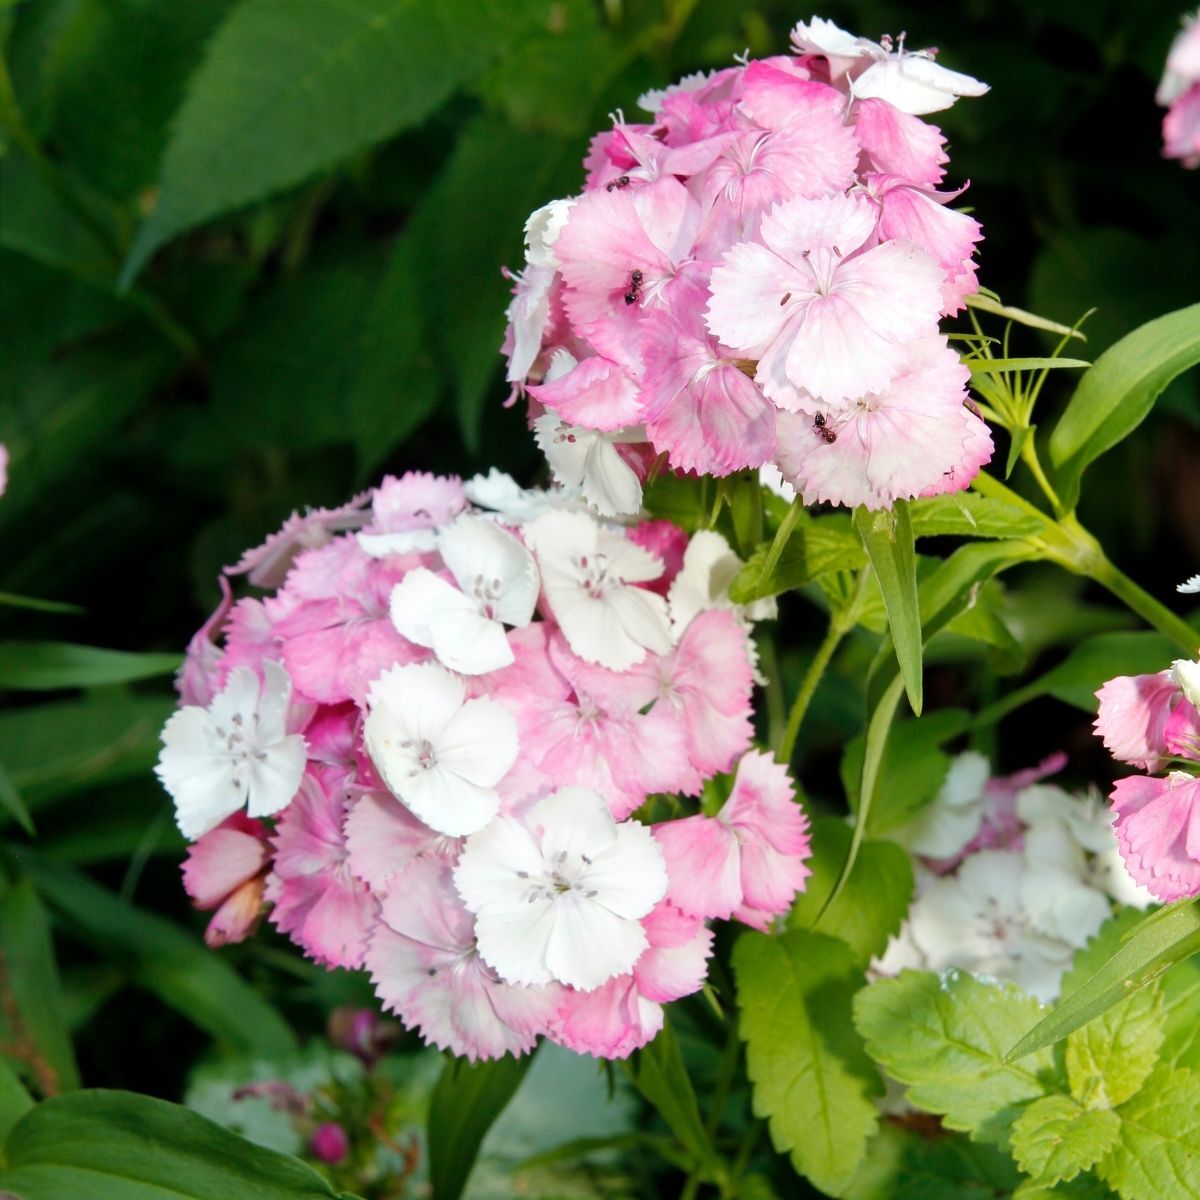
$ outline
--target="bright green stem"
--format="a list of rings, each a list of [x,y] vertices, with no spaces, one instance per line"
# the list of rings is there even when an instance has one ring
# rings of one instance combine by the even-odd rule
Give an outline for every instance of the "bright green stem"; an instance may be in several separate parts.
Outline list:
[[[784,548],[789,540],[800,518],[804,507],[801,497],[797,496],[781,522],[767,554],[761,578],[768,581],[780,559]]]
[[[806,672],[797,695],[792,705],[778,752],[778,759],[786,765],[791,761],[800,728],[816,689],[838,647],[848,631],[847,624],[835,614],[831,620],[826,634]]]
[[[1029,436],[1021,447],[1021,459],[1030,470],[1042,491],[1051,504],[1055,512],[1061,516],[1063,512],[1063,507],[1059,498],[1042,467],[1036,446],[1036,442],[1034,436]]]

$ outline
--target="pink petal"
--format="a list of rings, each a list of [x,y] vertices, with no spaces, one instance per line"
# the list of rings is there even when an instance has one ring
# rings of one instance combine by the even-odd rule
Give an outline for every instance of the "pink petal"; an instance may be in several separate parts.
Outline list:
[[[944,176],[943,165],[949,161],[944,149],[945,139],[938,128],[912,115],[903,112],[884,100],[869,98],[858,102],[855,111],[855,132],[874,170],[900,176],[915,184],[937,184]]]
[[[552,1040],[577,1053],[608,1059],[622,1059],[654,1038],[662,1028],[663,1014],[661,1006],[640,996],[632,975],[616,976],[598,988],[586,993],[567,990],[550,1030]]]
[[[1096,693],[1099,703],[1098,714],[1094,724],[1095,731],[1115,759],[1150,772],[1170,756],[1165,737],[1165,727],[1179,693],[1167,670],[1156,674],[1117,677],[1106,682]]]
[[[640,422],[637,385],[630,375],[614,362],[599,356],[585,359],[563,376],[550,383],[528,386],[527,391],[542,404],[554,410],[569,423],[607,432]]]
[[[196,908],[206,910],[217,907],[233,892],[260,872],[270,859],[264,824],[238,812],[192,844],[182,867],[184,887]]]
[[[661,1003],[669,1002],[694,993],[703,986],[707,973],[707,962],[712,953],[713,935],[700,919],[688,916],[667,902],[661,902],[643,921],[650,945],[635,964],[633,975],[639,992],[646,999]]]
[[[1196,807],[1200,799],[1200,780],[1135,776],[1116,781],[1111,797],[1116,819],[1115,830],[1122,857],[1131,876],[1160,900],[1167,902],[1200,893],[1200,863],[1192,852],[1198,840],[1192,836],[1192,827],[1196,820]]]
[[[461,839],[447,838],[424,825],[402,804],[389,793],[372,791],[361,796],[349,811],[345,821],[345,840],[350,871],[378,895],[384,896],[414,861],[423,858],[453,862],[461,845]]]
[[[664,854],[669,881],[667,899],[686,915],[698,918],[728,918],[742,900],[739,847],[736,834],[721,822],[704,816],[694,816],[653,825],[652,831]]]

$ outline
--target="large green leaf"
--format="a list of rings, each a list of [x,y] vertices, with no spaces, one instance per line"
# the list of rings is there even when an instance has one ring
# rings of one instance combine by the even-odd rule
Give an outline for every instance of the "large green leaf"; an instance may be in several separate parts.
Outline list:
[[[31,882],[27,878],[9,887],[0,898],[0,976],[14,1009],[4,1013],[5,1041],[14,1048],[26,1047],[25,1061],[36,1060],[32,1073],[40,1089],[51,1094],[79,1087],[80,1080],[69,1033],[47,914]]]
[[[7,1136],[12,1126],[33,1106],[34,1101],[6,1060],[0,1057],[0,1145]]]
[[[867,554],[849,519],[844,514],[832,514],[815,518],[803,512],[769,574],[766,569],[770,543],[756,551],[730,586],[730,596],[736,603],[747,603],[797,588],[832,571],[857,570],[867,562]]]
[[[529,1069],[530,1057],[507,1057],[470,1063],[464,1059],[448,1058],[431,1098],[427,1128],[433,1200],[457,1200],[462,1195],[485,1135],[513,1097]]]
[[[0,688],[43,690],[98,687],[167,675],[177,670],[182,660],[179,654],[135,653],[64,643],[40,642],[1,642],[0,647]]]
[[[1046,1093],[1053,1068],[1053,1053],[1044,1047],[1026,1061],[1014,1065],[1003,1058],[1012,1038],[1040,1014],[1042,1005],[1015,987],[985,983],[964,972],[952,972],[944,978],[932,972],[905,971],[896,978],[879,980],[855,997],[855,1022],[872,1056],[895,1078],[908,1086],[908,1097],[916,1106],[941,1115],[947,1128],[969,1132],[978,1140],[1005,1146],[1019,1106]]]
[[[1068,1182],[1103,1158],[1119,1137],[1121,1120],[1109,1109],[1087,1109],[1069,1096],[1053,1095],[1034,1100],[1014,1122],[1012,1138],[1013,1153],[1019,1166],[1036,1180],[1049,1186],[1061,1182]]]
[[[130,905],[81,874],[49,860],[30,856],[29,869],[41,892],[82,940],[122,966],[133,982],[153,992],[201,1028],[240,1051],[268,1056],[285,1054],[295,1048],[295,1036],[278,1012],[252,987],[241,979],[223,958],[211,952],[199,940],[163,918]]]
[[[767,1118],[775,1149],[790,1153],[794,1167],[823,1191],[838,1196],[855,1174],[880,1117],[872,1097],[879,1089],[878,1077],[850,1021],[850,1000],[863,981],[861,960],[840,940],[807,930],[793,930],[778,937],[749,932],[738,938],[733,959],[740,1015],[739,1034],[747,1041],[747,1070],[753,1086],[754,1114]]]
[[[549,12],[546,0],[245,0],[220,24],[176,118],[163,160],[158,204],[139,232],[123,273],[129,282],[158,247],[179,233],[314,175],[422,120],[462,84],[503,53],[515,37]]]
[[[909,505],[913,532],[916,537],[955,535],[982,538],[1017,538],[1039,534],[1048,523],[1023,508],[998,498],[983,496],[973,492],[963,492],[914,500]]]
[[[1200,951],[1200,903],[1189,899],[1179,902],[1144,919],[1126,936],[1120,949],[1086,982],[1071,993],[1008,1050],[1007,1059],[1012,1062],[1036,1052],[1063,1038],[1120,1002],[1134,990],[1148,984],[1176,963]]]
[[[1144,324],[1106,350],[1084,376],[1048,440],[1047,455],[1052,481],[1065,511],[1072,511],[1079,500],[1081,476],[1094,460],[1121,441],[1144,420],[1160,393],[1181,373],[1200,362],[1200,304],[1195,304]]]
[[[872,512],[864,508],[856,509],[854,517],[855,528],[861,537],[880,586],[887,612],[892,641],[911,707],[918,716],[923,709],[923,681],[922,666],[923,644],[921,618],[916,579],[916,559],[913,528],[907,503],[899,500],[892,512]]]
[[[186,1108],[146,1096],[116,1091],[92,1090],[55,1098],[26,1113],[11,1130],[3,1148],[8,1168],[0,1171],[0,1189],[22,1200],[336,1200],[339,1195],[317,1171],[291,1157],[252,1144]]]
[[[1160,987],[1152,986],[1136,992],[1069,1035],[1066,1045],[1065,1062],[1072,1096],[1088,1108],[1114,1108],[1135,1094],[1157,1064],[1165,1033],[1162,994]]]

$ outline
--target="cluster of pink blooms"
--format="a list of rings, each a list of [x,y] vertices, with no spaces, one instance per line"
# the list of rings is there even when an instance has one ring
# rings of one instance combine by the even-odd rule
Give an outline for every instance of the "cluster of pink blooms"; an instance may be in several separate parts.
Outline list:
[[[972,217],[950,207],[962,190],[941,190],[948,160],[941,131],[921,118],[987,86],[937,64],[934,51],[867,41],[816,17],[792,30],[792,53],[691,77],[639,101],[652,119],[637,124],[615,115],[613,128],[592,139],[583,194],[547,204],[526,223],[527,264],[515,281],[505,348],[514,394],[527,393],[536,436],[559,482],[577,488],[604,514],[636,513],[646,471],[663,459],[676,471],[721,476],[774,463],[805,501],[888,508],[895,500],[964,489],[993,452],[989,429],[966,405],[968,373],[938,327],[977,288],[974,251],[982,230]]]
[[[1100,703],[1095,729],[1114,758],[1147,773],[1118,779],[1111,794],[1118,844],[1128,872],[1157,899],[1167,902],[1200,893],[1200,662],[1180,660],[1158,674],[1118,677],[1105,683],[1097,694]],[[1200,590],[1200,577],[1179,590]]]
[[[750,747],[755,666],[749,614],[729,601],[725,588],[740,564],[720,535],[705,531],[691,537],[665,520],[619,525],[598,520],[566,492],[526,491],[495,471],[467,482],[418,473],[392,478],[342,508],[299,515],[230,570],[266,592],[235,601],[223,576],[224,601],[192,641],[180,677],[181,705],[164,729],[158,775],[174,799],[179,827],[193,843],[184,868],[184,883],[197,908],[215,910],[207,937],[213,945],[245,938],[262,914],[327,967],[366,968],[384,1005],[432,1043],[472,1058],[527,1052],[542,1034],[578,1052],[622,1057],[657,1034],[664,1004],[702,988],[713,939],[707,920],[733,917],[761,929],[790,907],[807,874],[808,826],[784,767]],[[733,777],[719,811],[645,824],[632,816],[656,795],[654,811],[693,812],[707,781],[728,771]]]
[[[1164,156],[1180,159],[1186,167],[1200,167],[1200,15],[1185,19],[1185,28],[1176,37],[1169,51],[1163,76],[1156,94],[1157,102],[1168,110],[1163,119]]]

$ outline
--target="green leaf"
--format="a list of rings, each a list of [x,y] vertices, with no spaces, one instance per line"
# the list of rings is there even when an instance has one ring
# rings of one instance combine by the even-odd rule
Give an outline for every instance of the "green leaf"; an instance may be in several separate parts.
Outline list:
[[[1092,365],[1089,361],[1062,357],[1018,357],[1016,358],[977,358],[965,359],[964,363],[969,369],[972,376],[1004,373],[1011,371],[1021,371],[1044,370],[1060,368],[1086,368]]]
[[[16,1074],[5,1059],[0,1058],[0,1145],[6,1138],[13,1125],[34,1105],[34,1101]]]
[[[4,764],[0,761],[0,805],[22,828],[29,836],[34,836],[36,831],[27,807]]]
[[[922,666],[923,640],[916,577],[916,559],[913,528],[907,502],[898,501],[892,512],[873,512],[861,507],[854,511],[854,525],[862,540],[880,586],[886,606],[892,641],[911,707],[918,716],[923,709],[923,689]]]
[[[1002,304],[997,296],[977,293],[967,297],[966,302],[970,308],[1002,317],[1025,326],[1086,341],[1086,337],[1076,329],[1037,315],[1020,308]]]
[[[863,967],[885,950],[890,936],[897,931],[906,914],[913,891],[913,872],[910,857],[899,845],[888,841],[864,841],[852,870],[837,899],[825,907],[850,849],[852,830],[840,817],[819,817],[813,822],[811,867],[812,873],[791,911],[788,923],[794,928],[813,928],[819,924],[820,932],[835,936],[847,945]]]
[[[1200,303],[1153,320],[1133,331],[1105,351],[1085,374],[1049,438],[1047,455],[1050,477],[1065,511],[1072,511],[1078,503],[1082,474],[1094,460],[1121,441],[1144,420],[1161,391],[1179,374],[1200,362]]]
[[[1046,528],[1047,523],[1025,509],[998,498],[982,496],[971,491],[913,500],[909,505],[914,537],[957,535],[980,538],[1016,538],[1036,535]]]
[[[0,1188],[25,1200],[239,1200],[335,1200],[339,1195],[317,1171],[293,1158],[256,1146],[189,1110],[151,1097],[116,1091],[90,1090],[51,1099],[28,1112],[12,1129],[3,1148],[9,1168],[0,1172]]]
[[[1164,1004],[1164,1042],[1160,1053],[1163,1064],[1200,1070],[1200,1022],[1195,1017],[1200,1008],[1200,958],[1194,957],[1174,966],[1162,979]]]
[[[1019,1106],[1045,1094],[1054,1069],[1052,1051],[1043,1047],[1028,1061],[1017,1064],[1005,1062],[1004,1054],[1013,1039],[1044,1011],[1038,1002],[1015,987],[983,983],[967,973],[952,971],[945,975],[905,970],[896,978],[876,981],[854,999],[855,1022],[871,1054],[894,1078],[908,1085],[908,1099],[920,1108],[942,1115],[945,1127],[970,1133],[978,1140],[1004,1146]]]
[[[1087,1110],[1069,1096],[1053,1095],[1036,1100],[1024,1110],[1012,1128],[1012,1149],[1018,1166],[1040,1184],[1051,1185],[1072,1180],[1081,1172],[1089,1169],[1105,1156],[1120,1135],[1121,1119],[1108,1109]]]
[[[462,1195],[485,1135],[513,1097],[529,1069],[531,1058],[506,1056],[499,1059],[474,1062],[448,1057],[431,1099],[427,1128],[430,1174],[434,1200],[457,1200]]]
[[[630,1077],[640,1093],[656,1110],[698,1167],[714,1178],[719,1168],[719,1161],[700,1115],[699,1105],[672,1025],[665,1019],[663,1028],[654,1040],[637,1052],[628,1065]]]
[[[122,283],[129,284],[157,248],[179,233],[341,164],[349,157],[424,119],[462,84],[479,73],[548,9],[540,0],[286,0],[244,0],[221,23],[191,81],[164,154],[157,207],[139,231],[123,271]]]
[[[269,1057],[283,1055],[296,1048],[295,1037],[279,1013],[250,985],[241,979],[224,959],[212,953],[198,939],[163,918],[126,903],[85,876],[50,860],[30,857],[28,868],[43,895],[90,946],[99,949],[124,968],[132,981],[154,993],[201,1028],[240,1051]]]
[[[1,642],[0,647],[0,688],[43,690],[96,687],[124,683],[171,674],[178,669],[182,660],[179,654],[133,653],[71,644],[44,642]]]
[[[1164,1018],[1161,987],[1150,987],[1137,992],[1070,1034],[1066,1044],[1065,1060],[1072,1096],[1088,1109],[1114,1108],[1135,1094],[1156,1065],[1164,1038]]]
[[[862,964],[848,946],[834,938],[807,930],[792,930],[778,937],[748,932],[739,937],[733,955],[739,1010],[739,1035],[747,1041],[747,1071],[753,1086],[753,1112],[768,1119],[772,1141],[777,1151],[790,1153],[794,1167],[823,1191],[837,1195],[852,1179],[878,1123],[878,1111],[871,1097],[879,1091],[878,1077],[849,1020],[851,998],[862,982]]]
[[[1161,1067],[1152,1074],[1135,1096],[1119,1108],[1120,1136],[1116,1146],[1097,1168],[1098,1174],[1126,1200],[1173,1200],[1200,1195],[1200,1073]]]
[[[1200,908],[1195,901],[1185,899],[1141,921],[1126,937],[1121,947],[1089,980],[1059,1002],[1056,1008],[1023,1036],[1007,1053],[1008,1061],[1015,1061],[1030,1053],[1041,1053],[1044,1048],[1061,1039],[1115,1005],[1137,988],[1144,987],[1176,963],[1200,950]]]
[[[26,878],[8,888],[0,898],[0,982],[13,1007],[4,1013],[5,1041],[11,1049],[24,1049],[26,1053],[11,1055],[29,1066],[42,1093],[51,1094],[79,1087],[80,1081],[67,1024],[48,916],[31,881]]]
[[[730,586],[730,597],[737,603],[747,603],[797,588],[823,575],[836,571],[857,571],[867,562],[867,554],[849,519],[840,513],[813,518],[804,512],[768,578],[764,572],[770,548],[769,543],[755,552]]]

